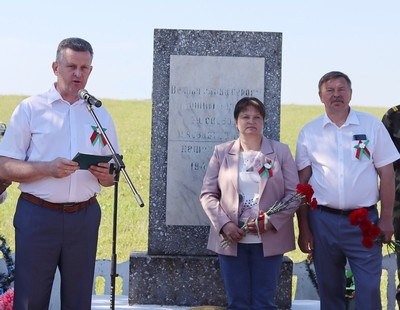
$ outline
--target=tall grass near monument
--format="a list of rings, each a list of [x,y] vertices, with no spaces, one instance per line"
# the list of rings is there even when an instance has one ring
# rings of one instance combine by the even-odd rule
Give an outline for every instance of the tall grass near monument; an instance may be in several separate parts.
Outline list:
[[[109,100],[105,99],[103,103],[114,119],[119,137],[119,142],[127,172],[146,206],[141,208],[138,204],[123,175],[120,176],[117,215],[117,261],[121,262],[129,260],[130,253],[134,251],[147,251],[148,229],[150,162],[151,123],[151,100]],[[297,136],[302,126],[325,111],[322,104],[314,106],[290,105],[283,104],[281,108],[281,129],[280,140],[289,145],[294,156]],[[98,198],[102,209],[102,217],[97,255],[97,259],[110,259],[112,247],[113,219],[114,205],[113,194],[113,187],[103,188]],[[13,216],[17,199],[19,194],[16,182],[9,189],[9,197],[0,207],[0,234],[5,236],[12,250],[14,250],[14,239]],[[8,123],[12,112],[16,105],[25,97],[17,96],[0,96],[0,122]],[[358,110],[369,112],[380,119],[389,107],[354,107]],[[297,250],[286,254],[295,262],[299,262],[305,259],[306,255]]]
[[[131,251],[147,251],[149,196],[151,123],[151,100],[109,100],[103,100],[104,105],[113,117],[119,137],[119,142],[127,172],[145,204],[143,208],[139,207],[123,175],[120,176],[117,215],[117,258],[119,262],[128,260]],[[297,136],[300,129],[305,123],[324,112],[322,104],[314,106],[288,105],[283,104],[281,108],[281,141],[289,145],[294,155]],[[114,208],[113,187],[103,188],[99,198],[102,209],[102,217],[97,257],[101,259],[110,258],[112,242],[113,212]],[[14,249],[14,231],[12,223],[15,206],[19,193],[16,182],[9,188],[9,197],[0,207],[0,234],[5,235],[11,248]],[[23,97],[19,96],[0,96],[0,122],[8,123],[13,110]],[[356,107],[357,109],[371,113],[380,119],[388,108]],[[296,251],[287,254],[295,261],[304,260],[304,255]]]

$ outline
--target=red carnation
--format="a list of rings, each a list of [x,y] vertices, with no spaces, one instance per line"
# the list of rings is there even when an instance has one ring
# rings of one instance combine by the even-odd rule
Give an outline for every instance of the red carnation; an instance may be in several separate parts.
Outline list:
[[[314,193],[314,191],[311,185],[309,184],[298,184],[296,187],[297,194],[298,193],[304,196],[305,196],[306,203],[311,204],[312,202],[312,197]]]
[[[372,248],[373,246],[373,239],[369,237],[364,237],[362,241],[362,244],[367,248]]]
[[[363,222],[367,217],[368,213],[368,210],[364,208],[359,208],[361,209],[357,209],[351,212],[349,218],[350,216],[350,221],[351,225],[356,226]]]
[[[368,235],[373,239],[375,239],[379,237],[381,233],[381,231],[379,227],[377,226],[372,225],[368,231]]]
[[[316,198],[313,198],[311,202],[311,209],[313,210],[317,209],[318,202],[317,202]]]
[[[372,226],[372,222],[366,219],[362,220],[359,224],[360,228],[363,233],[363,235],[369,235],[369,231],[373,225]]]
[[[378,242],[380,245],[383,240],[384,235],[382,233],[380,228],[372,223],[367,217],[369,212],[366,208],[363,208],[352,211],[349,215],[351,224],[355,226],[359,225],[363,236],[362,243],[366,248],[372,248],[374,242]],[[390,240],[387,244],[387,248],[392,250],[400,257],[400,240]]]

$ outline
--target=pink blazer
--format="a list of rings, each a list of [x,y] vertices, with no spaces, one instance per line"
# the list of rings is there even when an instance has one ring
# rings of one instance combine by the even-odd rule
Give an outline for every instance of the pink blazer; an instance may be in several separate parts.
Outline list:
[[[239,193],[238,188],[238,168],[240,148],[240,140],[234,140],[216,146],[210,161],[204,178],[200,196],[200,201],[210,221],[210,230],[207,248],[219,254],[230,255],[237,255],[237,243],[234,243],[223,249],[220,244],[223,237],[220,233],[221,229],[227,222],[231,221],[238,224]],[[260,198],[259,205],[261,210],[267,210],[277,201],[289,198],[296,190],[296,186],[299,182],[296,166],[288,146],[279,142],[263,137],[261,151],[273,164],[273,176],[269,178],[262,176],[259,189]],[[292,208],[270,216],[270,221],[277,230],[269,230],[261,235],[263,244],[264,256],[271,256],[284,253],[295,249],[295,241],[293,219],[296,208]]]

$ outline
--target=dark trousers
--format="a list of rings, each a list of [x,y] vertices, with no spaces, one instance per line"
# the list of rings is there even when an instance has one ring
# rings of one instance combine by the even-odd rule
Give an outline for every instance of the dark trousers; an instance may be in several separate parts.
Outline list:
[[[101,213],[100,207],[97,201],[74,213],[67,213],[60,211],[56,211],[37,206],[19,197],[14,220],[16,245],[15,256],[15,287],[14,310],[41,310],[48,309],[51,291],[56,268],[59,267],[61,278],[61,310],[90,310],[97,244]]]
[[[338,215],[319,210],[311,210],[308,212],[310,225],[314,239],[314,249],[313,256],[317,279],[321,305],[321,310],[346,310],[345,289],[346,285],[345,274],[345,268],[347,260],[354,275],[355,285],[355,297],[356,309],[369,310],[377,310],[381,309],[380,285],[382,269],[382,246],[375,243],[372,248],[366,248],[362,243],[362,233],[359,226],[351,226],[349,216]],[[378,219],[378,212],[376,209],[369,212],[368,218],[375,224]]]
[[[237,256],[233,256],[219,255],[220,268],[227,296],[227,309],[268,310],[278,309],[275,303],[275,299],[283,255],[264,257],[262,244],[243,244],[239,243]]]

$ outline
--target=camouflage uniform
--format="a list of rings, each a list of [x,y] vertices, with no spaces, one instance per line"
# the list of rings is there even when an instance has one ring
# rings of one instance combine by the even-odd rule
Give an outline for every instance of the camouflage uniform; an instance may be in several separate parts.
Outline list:
[[[383,123],[387,129],[398,151],[400,152],[400,105],[396,105],[398,106],[393,107],[386,112],[382,119]],[[396,190],[395,195],[395,199],[393,211],[393,215],[394,235],[395,240],[400,240],[400,160],[398,160],[393,163],[395,172],[395,186]],[[400,281],[400,255],[398,255],[397,257],[398,277]],[[399,300],[400,299],[399,284],[398,288],[398,292],[395,297]]]

